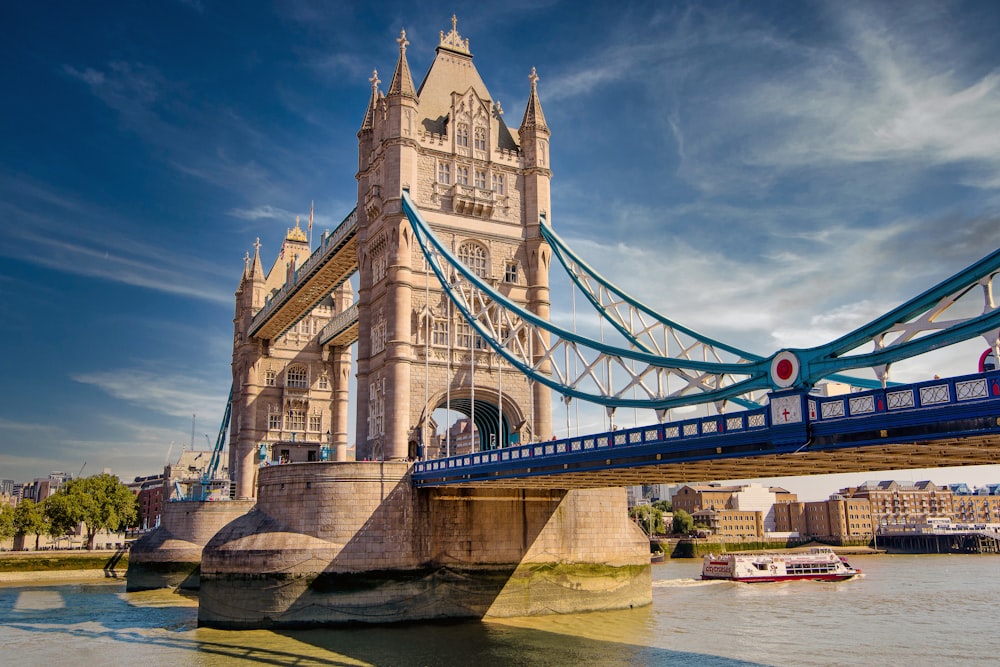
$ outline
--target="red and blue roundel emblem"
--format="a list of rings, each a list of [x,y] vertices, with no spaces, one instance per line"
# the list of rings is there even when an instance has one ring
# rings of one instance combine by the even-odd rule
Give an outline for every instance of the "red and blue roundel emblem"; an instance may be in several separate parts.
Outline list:
[[[798,359],[795,354],[789,351],[782,351],[776,355],[772,361],[770,369],[771,380],[774,385],[780,388],[785,388],[793,386],[799,377],[800,364]]]

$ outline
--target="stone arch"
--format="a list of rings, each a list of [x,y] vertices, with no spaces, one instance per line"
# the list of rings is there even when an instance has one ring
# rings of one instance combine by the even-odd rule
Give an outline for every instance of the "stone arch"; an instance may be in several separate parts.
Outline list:
[[[475,412],[475,425],[479,433],[478,451],[483,451],[494,448],[511,444],[513,435],[521,436],[527,422],[527,417],[521,406],[505,393],[502,398],[502,409],[500,392],[494,387],[476,386],[474,394]],[[450,393],[450,410],[471,419],[473,415],[473,392],[471,387],[453,387]],[[439,391],[429,397],[428,409],[431,416],[436,410],[447,408],[449,397],[447,391]],[[426,408],[419,421],[421,427],[428,418],[428,412]],[[419,425],[410,441],[415,441],[421,436]],[[451,424],[446,424],[444,428],[449,428]]]

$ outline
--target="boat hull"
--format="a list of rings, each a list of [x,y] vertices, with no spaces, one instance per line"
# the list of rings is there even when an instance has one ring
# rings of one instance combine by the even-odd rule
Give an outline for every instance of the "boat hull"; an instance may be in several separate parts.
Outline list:
[[[852,567],[829,547],[815,547],[806,553],[778,554],[739,554],[707,555],[703,561],[702,580],[715,580],[734,581],[746,583],[769,583],[800,580],[837,582],[851,579],[862,572]]]

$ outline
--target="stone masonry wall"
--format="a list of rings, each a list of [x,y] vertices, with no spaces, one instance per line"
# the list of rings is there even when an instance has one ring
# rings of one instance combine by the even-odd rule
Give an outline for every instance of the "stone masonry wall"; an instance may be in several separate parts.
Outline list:
[[[349,622],[390,622],[442,618],[522,615],[627,607],[651,602],[648,543],[627,516],[624,490],[536,491],[509,489],[413,489],[408,476],[409,464],[398,462],[292,464],[261,469],[258,506],[247,515],[223,528],[206,547],[203,559],[199,622],[216,627],[310,626]]]

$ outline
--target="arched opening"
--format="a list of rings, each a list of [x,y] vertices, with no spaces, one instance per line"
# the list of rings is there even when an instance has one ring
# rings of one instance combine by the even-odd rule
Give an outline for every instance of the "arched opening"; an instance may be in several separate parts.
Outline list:
[[[423,453],[425,457],[431,458],[485,451],[510,446],[516,439],[516,424],[523,423],[518,408],[505,397],[503,410],[499,406],[499,394],[477,388],[474,403],[471,392],[452,392],[450,406],[447,397],[443,395],[431,402],[432,407],[430,427],[427,431],[429,442]]]

